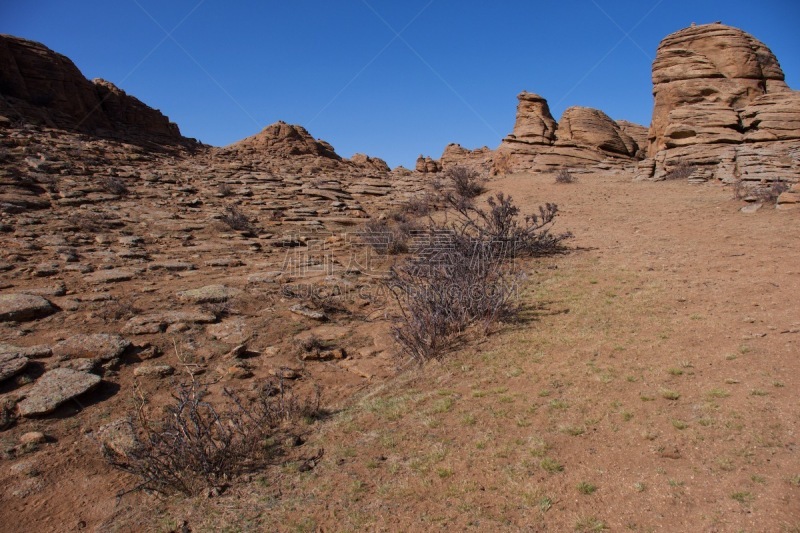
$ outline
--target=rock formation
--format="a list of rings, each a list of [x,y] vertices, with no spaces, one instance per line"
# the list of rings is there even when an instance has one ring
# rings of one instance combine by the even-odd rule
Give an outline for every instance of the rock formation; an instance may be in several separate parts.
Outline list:
[[[535,170],[546,171],[567,167],[581,167],[594,166],[605,167],[628,164],[641,156],[640,142],[644,134],[644,127],[627,122],[624,126],[614,121],[601,111],[583,107],[572,107],[566,110],[557,124],[553,118],[545,99],[535,94],[524,92],[518,95],[517,116],[513,132],[504,138],[497,152],[507,171]],[[499,171],[497,163],[494,171]]]
[[[421,155],[416,159],[415,169],[417,172],[424,173],[434,173],[439,172],[442,170],[441,166],[438,161],[434,160],[429,156],[425,156]]]
[[[485,146],[474,150],[467,149],[456,143],[452,143],[446,146],[439,161],[443,170],[457,166],[463,166],[477,171],[481,173],[487,173],[493,168],[493,163],[494,151]]]
[[[790,90],[784,81],[784,74],[775,56],[763,43],[741,30],[718,23],[688,27],[668,36],[659,45],[653,67],[654,110],[648,137],[648,156],[653,159],[642,162],[636,177],[640,179],[661,179],[681,164],[695,167],[690,180],[702,181],[712,179],[730,182],[740,179],[752,183],[800,179],[800,93]]]
[[[7,35],[0,35],[0,114],[10,119],[47,125],[53,127],[98,135],[130,142],[144,143],[148,145],[186,143],[177,126],[162,114],[104,80],[88,81],[72,61],[39,43]]]
[[[342,160],[330,144],[324,141],[314,139],[305,128],[280,121],[266,127],[259,133],[235,143],[228,148],[241,152],[257,152],[268,153],[272,155],[285,157],[309,155],[336,160]]]

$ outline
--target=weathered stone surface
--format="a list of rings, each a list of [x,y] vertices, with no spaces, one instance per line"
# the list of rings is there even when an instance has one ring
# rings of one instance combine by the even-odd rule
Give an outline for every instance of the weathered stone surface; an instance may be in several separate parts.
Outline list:
[[[164,364],[162,365],[144,365],[136,367],[133,374],[137,377],[163,378],[174,374],[175,370],[172,366]]]
[[[388,172],[391,170],[388,164],[382,159],[375,157],[371,157],[364,154],[356,153],[348,160],[353,164],[366,170],[371,170],[381,172]]]
[[[463,147],[460,144],[452,143],[446,146],[440,159],[440,165],[443,170],[457,166],[465,167],[483,174],[487,173],[491,170],[493,163],[494,151],[486,147],[470,150]]]
[[[322,321],[327,319],[326,315],[323,312],[309,309],[309,308],[300,304],[296,304],[290,308],[290,311],[295,314],[308,318]]]
[[[417,172],[424,173],[435,173],[440,172],[442,168],[439,162],[433,159],[429,156],[420,155],[416,160],[415,169]]]
[[[132,280],[140,271],[137,270],[122,268],[116,269],[100,270],[86,276],[85,280],[90,283],[94,283],[98,284],[103,283],[115,283]]]
[[[179,292],[178,295],[182,300],[198,304],[201,303],[221,303],[239,295],[243,292],[238,289],[219,284],[215,284]]]
[[[783,72],[774,54],[762,43],[742,30],[721,24],[705,24],[683,29],[664,38],[660,44],[653,64],[654,102],[653,116],[649,134],[650,140],[648,154],[652,156],[666,147],[666,132],[670,124],[669,114],[676,108],[705,102],[732,109],[742,109],[760,96],[767,93],[787,91]]]
[[[141,334],[154,334],[162,332],[166,330],[169,325],[180,323],[195,324],[203,324],[215,322],[216,318],[213,314],[196,311],[166,311],[168,312],[153,313],[135,316],[127,322],[123,331],[128,334],[140,335]]]
[[[98,359],[104,361],[110,360],[121,355],[130,345],[130,341],[127,340],[118,335],[112,334],[77,334],[56,344],[52,350],[54,356],[61,358],[83,358]]]
[[[27,366],[29,359],[17,353],[0,353],[0,382],[13,376],[22,371]]]
[[[25,321],[43,317],[53,313],[55,309],[50,302],[41,296],[26,294],[0,294],[0,322],[13,321]]]
[[[59,405],[96,387],[102,381],[98,375],[74,371],[66,368],[57,368],[47,372],[37,380],[24,399],[18,403],[19,414],[25,417],[47,414],[55,410]]]
[[[569,107],[564,113],[559,121],[556,136],[556,145],[563,145],[584,146],[633,157],[639,148],[634,139],[625,133],[620,126],[607,115],[599,110],[583,107]]]
[[[542,97],[536,94],[524,91],[517,96],[519,102],[517,107],[516,120],[513,132],[504,139],[503,143],[510,144],[521,143],[531,145],[552,145],[555,140],[556,122],[552,116],[546,100]]]
[[[800,181],[800,93],[789,90],[784,81],[784,75],[776,58],[764,44],[741,30],[716,23],[686,28],[666,37],[659,46],[653,68],[655,105],[649,133],[648,153],[654,164],[639,166],[636,179],[662,179],[674,168],[680,165],[692,165],[696,169],[689,179],[693,181],[717,180],[729,183],[740,179],[753,185],[781,180]]]

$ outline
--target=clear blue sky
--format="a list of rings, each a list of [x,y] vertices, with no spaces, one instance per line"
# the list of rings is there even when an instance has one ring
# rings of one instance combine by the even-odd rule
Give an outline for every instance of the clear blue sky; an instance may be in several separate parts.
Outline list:
[[[471,148],[487,145],[493,148],[513,129],[517,93],[524,89],[545,96],[556,119],[568,106],[579,105],[600,108],[612,117],[649,125],[652,103],[650,71],[656,48],[661,38],[690,24],[721,21],[754,34],[777,54],[792,88],[800,88],[800,5],[799,0],[528,0],[280,0],[0,0],[0,31],[38,41],[71,58],[88,78],[103,77],[168,115],[186,135],[215,146],[228,145],[278,120],[303,125],[316,137],[329,141],[346,158],[358,151],[386,159],[391,166],[411,166],[419,153],[438,157],[449,141]]]

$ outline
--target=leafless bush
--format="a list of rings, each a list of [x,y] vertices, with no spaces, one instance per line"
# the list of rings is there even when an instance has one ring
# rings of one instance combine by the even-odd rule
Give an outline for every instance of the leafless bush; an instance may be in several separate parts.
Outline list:
[[[409,252],[409,244],[418,228],[414,223],[408,222],[404,215],[398,214],[392,219],[371,219],[363,225],[358,235],[361,242],[367,245],[380,254],[385,255],[394,255]]]
[[[511,198],[500,193],[487,200],[488,209],[482,209],[453,197],[449,201],[456,214],[456,220],[437,225],[431,223],[425,233],[417,237],[413,257],[391,269],[386,285],[399,305],[401,315],[394,329],[395,337],[412,358],[421,362],[437,356],[467,327],[478,322],[486,331],[493,322],[516,312],[513,304],[519,272],[512,263],[517,255],[538,256],[557,253],[564,250],[564,242],[571,234],[555,234],[550,231],[558,210],[554,203],[539,207],[539,213],[519,219],[519,211]]]
[[[14,403],[8,400],[0,401],[0,431],[3,431],[9,428],[14,424],[16,420],[16,416],[14,412]]]
[[[218,195],[222,197],[227,197],[232,195],[233,194],[233,190],[228,183],[220,183],[217,188]]]
[[[511,303],[516,289],[516,273],[510,263],[503,261],[494,246],[476,239],[457,235],[448,230],[438,234],[431,232],[428,243],[417,250],[418,255],[413,259],[391,268],[386,285],[400,306],[401,317],[393,329],[395,337],[407,353],[419,363],[437,356],[453,342],[454,338],[474,323],[481,323],[486,330],[493,321],[514,312]]]
[[[221,218],[221,221],[233,230],[244,232],[251,234],[257,234],[256,228],[247,216],[236,206],[228,206]]]
[[[115,177],[107,177],[101,181],[101,185],[105,191],[118,196],[126,196],[130,192],[127,186],[119,179]]]
[[[409,216],[416,217],[425,217],[435,210],[436,204],[436,199],[433,194],[425,193],[425,194],[412,197],[408,200],[399,206],[396,212],[403,216],[405,218]]]
[[[470,200],[478,196],[485,191],[484,185],[485,181],[478,172],[463,166],[455,166],[448,169],[444,172],[445,178],[450,184],[456,197],[462,200]]]
[[[132,445],[124,451],[105,443],[101,447],[105,458],[112,466],[138,477],[139,483],[129,491],[150,490],[161,493],[180,492],[191,496],[233,481],[237,476],[262,468],[271,462],[279,451],[281,438],[293,435],[299,419],[316,416],[319,411],[319,395],[313,398],[302,400],[288,391],[281,380],[262,389],[257,397],[248,402],[225,388],[227,404],[224,408],[216,407],[205,399],[208,392],[194,381],[189,385],[180,386],[173,396],[173,402],[165,408],[165,418],[155,421],[145,410],[144,401],[139,405],[137,417],[130,421],[134,437]]]
[[[552,233],[552,227],[558,214],[557,204],[547,203],[539,207],[538,212],[526,215],[520,220],[520,210],[513,202],[513,197],[499,193],[487,199],[488,210],[452,200],[451,205],[459,218],[450,224],[457,234],[466,235],[489,243],[501,250],[511,250],[514,255],[537,256],[550,255],[565,251],[565,242],[573,237],[571,233]]]
[[[562,169],[557,172],[555,179],[555,183],[562,184],[574,183],[578,180],[566,169]]]
[[[665,175],[664,180],[683,180],[688,179],[692,175],[696,168],[695,166],[684,161],[680,161]]]

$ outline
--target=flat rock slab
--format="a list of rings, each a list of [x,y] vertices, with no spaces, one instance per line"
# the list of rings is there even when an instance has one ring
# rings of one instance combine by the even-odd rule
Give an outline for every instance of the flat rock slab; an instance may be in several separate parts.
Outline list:
[[[171,261],[161,261],[157,262],[154,262],[148,265],[148,270],[182,271],[195,270],[195,265],[191,263],[187,262]]]
[[[137,377],[149,377],[158,378],[170,376],[176,371],[172,366],[164,364],[165,365],[145,365],[137,367],[134,371],[134,375]]]
[[[41,296],[28,294],[2,294],[0,297],[0,322],[13,321],[20,321],[31,320],[43,317],[53,313],[55,309],[49,301]]]
[[[27,397],[17,404],[21,416],[28,417],[50,413],[63,403],[84,393],[96,387],[101,382],[101,378],[96,375],[77,371],[65,368],[56,368],[45,373],[28,392]]]
[[[182,300],[198,304],[203,303],[222,303],[242,293],[241,290],[223,285],[210,285],[199,288],[182,291],[177,293]]]
[[[0,353],[0,382],[11,377],[12,377],[21,371],[27,366],[29,359],[17,353]]]
[[[137,276],[140,271],[128,269],[111,269],[109,270],[103,270],[97,271],[85,277],[85,280],[90,283],[113,283],[127,281]]]
[[[37,359],[49,357],[52,355],[52,351],[50,347],[46,345],[38,345],[27,347],[18,347],[10,344],[0,343],[0,355],[13,354],[23,356],[32,359]]]
[[[180,323],[199,324],[212,323],[216,321],[216,316],[210,313],[206,313],[194,311],[168,311],[170,312],[155,313],[133,317],[129,320],[124,329],[125,333],[138,335],[147,334],[156,334],[165,331],[169,325]]]
[[[130,346],[130,341],[114,334],[78,334],[56,344],[52,350],[54,356],[64,358],[89,358],[107,361],[119,356]]]

